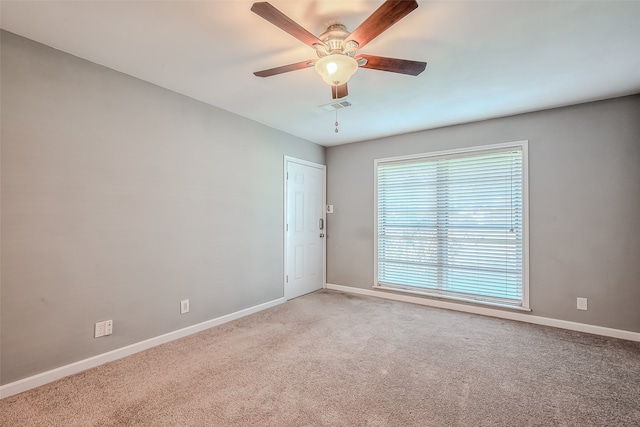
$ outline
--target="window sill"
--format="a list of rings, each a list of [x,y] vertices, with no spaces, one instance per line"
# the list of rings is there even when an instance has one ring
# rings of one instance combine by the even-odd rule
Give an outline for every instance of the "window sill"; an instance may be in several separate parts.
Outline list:
[[[506,304],[477,300],[477,299],[457,297],[433,294],[433,293],[419,291],[380,285],[374,285],[373,289],[383,290],[422,296],[431,299],[437,299],[446,300],[484,306],[494,307],[512,310],[516,311],[531,312],[532,310],[528,308]]]

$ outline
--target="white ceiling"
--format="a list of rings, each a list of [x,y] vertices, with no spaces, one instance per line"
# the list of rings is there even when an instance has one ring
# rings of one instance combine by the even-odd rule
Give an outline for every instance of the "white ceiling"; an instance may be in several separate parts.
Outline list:
[[[339,110],[340,133],[334,133],[335,113],[318,108],[331,101],[330,89],[311,68],[266,78],[255,77],[251,72],[314,58],[315,51],[250,11],[252,1],[1,1],[1,28],[317,143],[327,146],[630,94],[640,93],[640,1],[418,1],[420,7],[364,47],[361,53],[429,62],[425,72],[415,77],[361,68],[349,81],[349,108]],[[383,2],[379,1],[271,0],[271,4],[317,36],[330,24],[340,22],[352,31]]]

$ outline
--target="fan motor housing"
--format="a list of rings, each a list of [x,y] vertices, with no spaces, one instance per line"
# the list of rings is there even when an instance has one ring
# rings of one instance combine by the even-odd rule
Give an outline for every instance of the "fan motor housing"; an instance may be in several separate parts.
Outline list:
[[[332,54],[343,54],[351,56],[354,56],[358,46],[357,42],[353,41],[349,41],[345,45],[344,40],[351,34],[343,24],[333,24],[328,27],[327,30],[318,37],[326,46],[318,45],[314,45],[318,56],[323,57]]]

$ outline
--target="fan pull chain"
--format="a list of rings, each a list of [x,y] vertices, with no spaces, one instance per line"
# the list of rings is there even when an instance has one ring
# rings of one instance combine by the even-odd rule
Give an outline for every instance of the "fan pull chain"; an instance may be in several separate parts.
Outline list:
[[[336,114],[335,129],[335,133],[337,133],[339,132],[338,125],[339,125],[338,120],[338,111],[336,108],[335,112]],[[339,86],[335,85],[332,87],[335,88],[335,95],[334,99],[338,99],[338,87]]]

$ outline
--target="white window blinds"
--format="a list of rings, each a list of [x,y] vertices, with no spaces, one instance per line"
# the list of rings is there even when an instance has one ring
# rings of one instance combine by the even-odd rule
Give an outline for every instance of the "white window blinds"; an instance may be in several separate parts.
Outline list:
[[[504,148],[397,160],[377,160],[377,285],[448,297],[474,300],[497,304],[526,307],[527,302],[523,268],[523,144]]]

